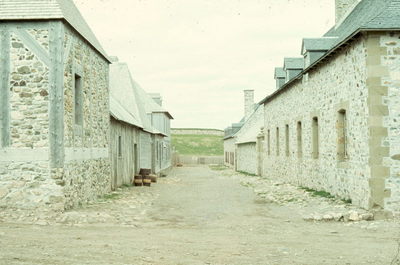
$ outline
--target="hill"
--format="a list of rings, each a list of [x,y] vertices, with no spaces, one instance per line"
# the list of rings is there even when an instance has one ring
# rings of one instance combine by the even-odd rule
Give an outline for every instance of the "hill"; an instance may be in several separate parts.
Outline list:
[[[190,155],[213,156],[223,156],[223,137],[218,135],[196,134],[172,134],[172,144],[177,152],[182,155]]]

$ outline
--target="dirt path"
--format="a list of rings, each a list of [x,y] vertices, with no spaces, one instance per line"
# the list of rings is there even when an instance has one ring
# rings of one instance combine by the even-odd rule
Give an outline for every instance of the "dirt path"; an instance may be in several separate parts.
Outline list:
[[[176,168],[169,176],[150,188],[135,188],[125,189],[103,201],[82,209],[66,213],[61,216],[45,217],[35,221],[36,225],[23,224],[33,216],[18,217],[8,213],[0,216],[0,256],[0,264],[175,264],[235,264],[240,265],[281,264],[390,264],[396,255],[399,227],[397,222],[374,222],[373,226],[366,222],[353,223],[333,222],[305,222],[302,217],[304,209],[316,206],[292,203],[278,204],[256,195],[253,190],[240,184],[244,177],[231,176],[231,172],[213,171],[206,167],[186,168]],[[321,201],[321,207],[327,206]],[[12,222],[11,217],[19,221]]]

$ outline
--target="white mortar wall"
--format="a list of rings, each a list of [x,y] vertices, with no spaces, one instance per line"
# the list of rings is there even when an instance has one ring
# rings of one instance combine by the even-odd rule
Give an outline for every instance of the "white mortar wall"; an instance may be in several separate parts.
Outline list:
[[[248,143],[244,144],[241,144],[237,145],[237,171],[240,171],[252,174],[256,174],[257,172],[257,156],[256,143]]]
[[[351,198],[354,203],[364,207],[368,207],[370,170],[368,165],[369,151],[368,138],[369,140],[368,113],[366,79],[366,59],[365,40],[360,37],[339,53],[330,58],[316,69],[310,72],[308,80],[299,81],[287,90],[265,105],[265,131],[271,130],[271,156],[265,156],[264,175],[285,180],[296,185],[305,186],[319,190],[324,190],[344,198]],[[349,160],[345,163],[340,163],[337,158],[337,137],[336,126],[337,114],[341,104],[348,105],[347,113],[348,125],[348,146]],[[317,116],[319,120],[320,154],[318,159],[312,159],[312,116]],[[297,156],[297,137],[296,128],[298,120],[302,122],[303,128],[303,156],[300,160]],[[289,124],[289,156],[286,156],[285,147],[285,124]],[[280,155],[276,157],[276,130],[279,126],[280,136]],[[266,151],[268,145],[266,136],[265,147]]]

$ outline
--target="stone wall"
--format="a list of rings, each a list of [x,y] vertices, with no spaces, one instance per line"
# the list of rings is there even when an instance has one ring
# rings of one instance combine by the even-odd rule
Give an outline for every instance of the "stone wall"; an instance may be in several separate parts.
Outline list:
[[[97,156],[85,155],[79,159],[75,157],[67,157],[64,166],[62,180],[63,190],[65,197],[66,208],[68,208],[85,203],[105,194],[111,190],[111,174],[109,152],[110,130],[108,78],[109,69],[108,62],[83,39],[69,27],[65,27],[64,45],[65,49],[64,88],[64,144],[66,152],[73,150],[78,153],[87,151],[100,150],[103,155]],[[75,74],[81,75],[82,85],[83,125],[78,125],[75,123],[74,82]]]
[[[100,55],[78,34],[60,21],[38,22],[1,23],[0,28],[1,33],[0,68],[1,127],[0,144],[0,206],[9,208],[61,210],[85,203],[110,190],[109,132],[108,78],[108,62]],[[83,82],[83,108],[84,122],[80,129],[74,126],[73,75],[79,69]],[[60,65],[59,60],[65,61],[65,65]],[[9,122],[4,118],[10,116]]]
[[[375,154],[370,159],[371,172],[372,176],[371,183],[371,189],[374,195],[371,202],[371,208],[376,205],[384,204],[385,209],[395,212],[400,213],[400,113],[400,33],[370,33],[367,47],[369,52],[367,61],[368,73],[368,82],[370,97],[370,112],[373,117],[370,121],[371,127],[371,138],[370,142],[371,154]]]
[[[172,134],[181,135],[209,135],[224,136],[224,131],[215,129],[191,129],[179,128],[174,128],[170,130]]]
[[[177,163],[185,165],[224,165],[224,157],[220,156],[197,156],[185,155],[181,155],[177,154],[177,158],[176,159]]]
[[[245,172],[248,173],[253,174],[257,174],[257,168],[258,164],[257,161],[257,156],[256,143],[243,143],[245,144],[241,144],[237,145],[237,171]]]
[[[360,36],[347,46],[304,76],[302,80],[297,81],[287,90],[265,104],[265,141],[264,176],[282,179],[297,185],[309,187],[318,190],[324,190],[345,199],[351,199],[353,203],[366,208],[369,208],[370,189],[369,182],[371,175],[369,165],[369,141],[370,134],[368,122],[368,91],[366,81],[366,56],[366,41],[365,37]],[[347,158],[344,162],[338,159],[338,140],[337,129],[338,111],[346,109],[347,121]],[[317,154],[313,153],[313,117],[318,117],[318,138],[319,150]],[[297,123],[301,121],[301,146],[298,142]],[[277,128],[279,128],[279,145],[277,141]],[[289,139],[288,148],[286,147],[287,138]],[[288,128],[288,135],[286,139],[286,128]]]
[[[11,34],[10,86],[11,129],[11,147],[19,148],[23,147],[30,148],[37,148],[49,146],[48,138],[49,132],[49,117],[48,113],[49,109],[49,69],[37,56],[30,48],[25,46],[18,35],[13,31]],[[29,29],[24,31],[44,47],[49,47],[48,38],[43,37],[49,34],[47,29]]]
[[[279,96],[265,104],[265,167],[264,176],[281,178],[295,184],[329,192],[345,199],[351,199],[353,203],[368,209],[387,210],[393,213],[400,213],[400,132],[399,128],[400,112],[400,34],[387,32],[369,32],[358,36],[355,40],[307,74]],[[313,136],[313,117],[318,117],[318,141]],[[313,148],[315,143],[319,143],[319,151],[316,158]],[[341,122],[339,113],[346,113],[346,123]],[[340,135],[344,125],[346,138]],[[279,145],[276,136],[277,127],[279,130]],[[286,138],[286,128],[289,128],[289,134]],[[301,124],[301,134],[299,130],[299,120]],[[343,145],[346,150],[343,154]],[[287,138],[289,142],[287,149]]]
[[[62,210],[64,205],[58,201],[62,194],[62,188],[52,179],[49,164],[49,93],[50,88],[49,81],[49,59],[45,54],[49,52],[49,23],[27,23],[18,24],[2,23],[0,28],[2,39],[1,44],[3,48],[0,51],[0,61],[1,65],[0,78],[3,82],[0,86],[0,97],[3,101],[0,105],[0,137],[7,140],[2,144],[0,139],[0,207],[5,208],[32,209],[39,208],[57,210]],[[11,117],[7,122],[6,117]]]

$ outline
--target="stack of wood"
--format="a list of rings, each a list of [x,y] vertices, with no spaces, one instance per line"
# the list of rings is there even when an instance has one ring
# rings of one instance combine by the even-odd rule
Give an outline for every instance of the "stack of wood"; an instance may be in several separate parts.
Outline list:
[[[153,174],[151,174],[151,170],[149,169],[145,169],[141,168],[139,174],[134,176],[133,184],[136,186],[146,186],[150,187],[151,185],[151,183],[156,183],[157,181],[157,175]]]

